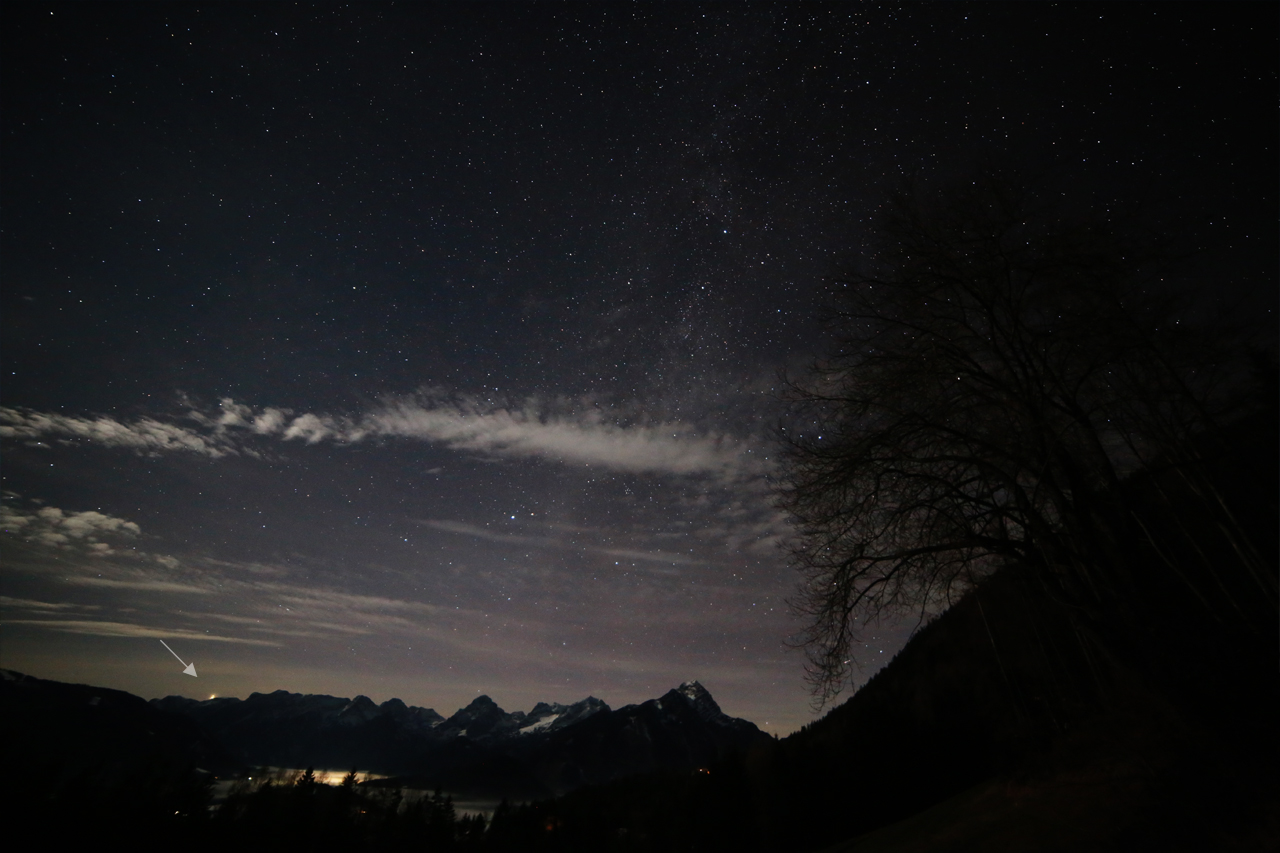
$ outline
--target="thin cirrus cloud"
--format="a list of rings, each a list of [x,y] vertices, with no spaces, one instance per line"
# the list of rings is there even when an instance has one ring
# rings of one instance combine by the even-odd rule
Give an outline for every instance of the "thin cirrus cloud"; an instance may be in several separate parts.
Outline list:
[[[97,610],[101,608],[97,605],[86,605],[64,602],[47,602],[39,600],[17,598],[6,596],[0,596],[0,608],[5,608],[40,612],[70,610]]]
[[[177,639],[248,645],[278,647],[279,643],[267,641],[224,636],[184,629],[159,629],[135,624],[109,621],[81,620],[6,620],[5,624],[29,626],[66,633],[108,637]]]
[[[630,473],[714,476],[730,480],[750,479],[768,470],[769,462],[741,439],[729,435],[694,431],[681,423],[623,424],[608,420],[592,405],[564,401],[551,405],[529,402],[521,408],[500,406],[469,399],[419,396],[387,402],[358,417],[339,417],[270,407],[258,410],[225,398],[213,416],[194,410],[189,416],[199,429],[144,418],[126,423],[105,416],[79,417],[0,407],[0,438],[37,440],[44,438],[91,441],[110,447],[132,448],[141,452],[190,452],[213,457],[246,451],[244,440],[254,435],[315,444],[320,442],[357,443],[376,437],[420,440],[482,455],[505,458],[532,458]]]
[[[483,526],[443,519],[427,519],[416,522],[426,527],[444,532],[511,545],[528,545],[547,548],[564,548],[596,553],[628,560],[672,564],[699,565],[707,561],[671,551],[630,549],[596,546],[582,543],[579,530],[570,541],[562,537],[544,536],[532,536],[520,534],[496,532]]]
[[[211,590],[193,585],[161,580],[125,580],[97,577],[80,576],[67,578],[66,583],[74,585],[156,592],[183,594],[209,595]]]
[[[493,531],[483,526],[445,519],[423,519],[416,522],[434,530],[511,545],[529,545],[543,547],[557,547],[562,543],[554,537],[528,535]]]

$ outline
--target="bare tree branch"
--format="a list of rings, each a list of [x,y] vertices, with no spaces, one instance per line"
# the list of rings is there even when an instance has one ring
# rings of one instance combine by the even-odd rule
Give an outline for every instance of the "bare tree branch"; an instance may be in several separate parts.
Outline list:
[[[808,653],[814,695],[821,704],[838,694],[854,672],[860,627],[883,615],[924,608],[927,602],[948,600],[1002,565],[1016,564],[1033,573],[1062,600],[1085,611],[1134,594],[1127,588],[1132,550],[1151,537],[1120,499],[1119,484],[1137,471],[1173,470],[1196,491],[1245,562],[1257,555],[1196,467],[1195,439],[1230,415],[1239,400],[1240,353],[1229,336],[1182,322],[1177,291],[1162,282],[1172,253],[1119,236],[1102,220],[1069,221],[1025,187],[989,176],[926,201],[906,192],[888,205],[880,253],[842,280],[833,322],[841,335],[836,352],[790,383],[792,418],[779,432],[787,469],[778,497],[798,531],[790,555],[803,580],[793,608],[807,620],[798,642]],[[1254,566],[1262,587],[1274,593],[1274,577]]]

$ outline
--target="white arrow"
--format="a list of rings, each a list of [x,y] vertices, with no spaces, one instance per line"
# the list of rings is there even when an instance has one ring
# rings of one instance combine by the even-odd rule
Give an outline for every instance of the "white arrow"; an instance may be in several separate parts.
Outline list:
[[[182,663],[183,663],[185,668],[182,672],[193,677],[198,677],[193,663],[188,664],[182,661],[180,657],[161,639],[160,641],[170,653]]]

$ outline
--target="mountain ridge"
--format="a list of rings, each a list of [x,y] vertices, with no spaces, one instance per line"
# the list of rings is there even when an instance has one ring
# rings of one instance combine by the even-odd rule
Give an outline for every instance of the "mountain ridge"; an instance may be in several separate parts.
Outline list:
[[[433,709],[408,705],[398,698],[377,704],[363,694],[350,698],[279,691],[251,694],[246,700],[226,697],[204,700],[173,696],[150,700],[153,707],[188,718],[247,766],[308,766],[338,769],[357,766],[366,771],[412,780],[413,784],[494,796],[544,796],[627,775],[658,770],[689,770],[704,766],[726,754],[770,739],[751,722],[725,714],[705,687],[697,681],[687,681],[657,698],[615,709],[592,695],[571,704],[539,702],[529,711],[506,711],[487,695],[481,695],[446,718]]]

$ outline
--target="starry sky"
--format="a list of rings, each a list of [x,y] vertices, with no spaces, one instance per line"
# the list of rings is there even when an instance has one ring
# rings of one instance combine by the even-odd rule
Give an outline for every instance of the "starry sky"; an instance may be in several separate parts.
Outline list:
[[[982,162],[1053,171],[1098,200],[1137,197],[1195,223],[1219,288],[1271,311],[1275,300],[1277,150],[1276,5],[617,4],[4,4],[0,32],[0,448],[3,459],[0,667],[153,695],[238,695],[280,689],[402,699],[448,714],[483,692],[509,710],[594,695],[618,708],[698,678],[727,711],[783,735],[812,718],[801,655],[784,644],[800,627],[785,604],[797,581],[781,549],[789,532],[771,491],[780,476],[772,430],[786,414],[779,379],[822,353],[832,277],[873,241],[876,206],[904,176],[948,177]],[[869,632],[865,676],[894,654],[913,627],[910,621]],[[159,639],[200,672],[193,682]]]

